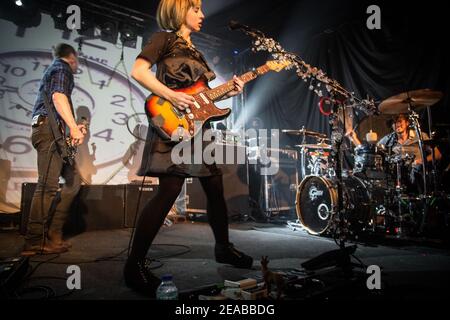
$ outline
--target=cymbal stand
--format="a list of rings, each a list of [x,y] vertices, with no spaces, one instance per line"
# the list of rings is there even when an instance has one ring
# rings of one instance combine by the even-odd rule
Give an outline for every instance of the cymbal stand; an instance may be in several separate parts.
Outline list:
[[[433,183],[433,192],[435,196],[437,193],[437,188],[438,184],[437,179],[437,170],[435,154],[435,146],[431,145],[432,168],[431,174]],[[429,133],[429,137],[431,140],[433,136],[432,131],[432,119],[430,106],[427,106],[427,113],[428,123]],[[426,162],[425,160],[424,163]]]
[[[397,200],[398,212],[397,211],[398,223],[399,228],[397,231],[397,236],[401,236],[403,235],[405,230],[402,206],[402,197],[404,189],[402,185],[402,160],[401,158],[397,158],[395,163],[396,171],[396,183],[395,187]]]
[[[426,159],[423,147],[422,130],[419,121],[419,115],[413,110],[410,102],[409,110],[410,108],[409,116],[410,122],[414,128],[419,145],[420,152],[422,156],[422,163],[423,185],[423,193],[422,197],[423,207],[422,221],[421,221],[419,229],[419,233],[423,233],[425,226],[428,214],[428,197],[427,182],[427,178]]]
[[[409,118],[410,122],[415,131],[416,136],[419,144],[419,147],[420,153],[422,157],[422,162],[423,184],[423,191],[425,198],[428,194],[426,179],[427,172],[425,162],[426,164],[426,158],[424,152],[421,127],[419,121],[419,115],[414,111],[410,107]]]
[[[342,172],[341,147],[344,137],[343,132],[340,132],[336,121],[338,108],[342,108],[343,101],[351,103],[352,107],[359,108],[370,111],[375,110],[375,105],[373,100],[358,99],[353,92],[350,92],[334,79],[330,78],[321,70],[306,63],[299,55],[285,50],[278,42],[271,38],[266,37],[263,33],[258,30],[246,28],[241,29],[243,32],[253,38],[252,45],[252,51],[269,51],[274,59],[284,61],[289,61],[291,64],[285,68],[288,70],[294,68],[298,77],[303,81],[310,83],[309,90],[313,91],[317,96],[322,97],[328,92],[331,101],[335,104],[335,109],[334,114],[330,115],[330,122],[333,126],[332,135],[335,139],[332,138],[333,152],[335,152],[334,161],[336,168],[338,199],[337,213],[339,220],[337,226],[337,231],[341,233],[340,238],[339,249],[334,252],[325,253],[302,264],[305,269],[318,267],[318,261],[327,260],[327,264],[331,265],[335,264],[343,270],[345,275],[351,275],[354,265],[351,261],[351,255],[356,251],[356,245],[345,247],[345,238],[348,228],[345,224],[344,217],[343,189]]]

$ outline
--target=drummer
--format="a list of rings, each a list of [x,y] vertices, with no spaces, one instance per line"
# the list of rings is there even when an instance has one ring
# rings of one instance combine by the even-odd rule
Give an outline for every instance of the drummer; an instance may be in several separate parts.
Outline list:
[[[389,154],[396,154],[401,156],[403,160],[407,159],[407,155],[413,156],[414,161],[410,164],[409,171],[409,184],[407,183],[409,191],[423,193],[422,183],[418,182],[423,180],[422,171],[423,157],[420,151],[419,142],[416,135],[416,132],[409,127],[409,123],[408,114],[400,113],[393,119],[392,124],[393,132],[385,136],[378,142],[378,146],[384,149]],[[443,157],[436,146],[434,149],[435,156],[435,160],[439,160]],[[432,161],[432,156],[429,151],[426,156],[426,161],[427,163]],[[422,132],[422,140],[428,140],[429,136],[424,132]]]
[[[417,137],[415,131],[409,128],[408,114],[400,113],[393,119],[392,126],[393,132],[381,138],[377,145],[386,150],[391,150],[395,153],[410,153],[410,155],[414,156],[414,166],[419,166],[423,163]],[[440,160],[442,156],[438,148],[434,147],[435,160]],[[423,131],[422,136],[423,140],[428,140],[429,136]],[[427,162],[432,162],[432,155],[428,154],[426,158]]]

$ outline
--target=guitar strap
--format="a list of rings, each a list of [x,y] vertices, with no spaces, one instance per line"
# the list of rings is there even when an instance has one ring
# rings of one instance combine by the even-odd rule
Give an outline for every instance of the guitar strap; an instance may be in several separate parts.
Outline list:
[[[55,113],[55,109],[50,105],[48,97],[46,92],[42,91],[44,105],[47,111],[47,115],[50,126],[55,143],[56,150],[61,156],[63,160],[69,164],[72,164],[69,157],[66,144],[65,137],[62,133],[58,124]]]

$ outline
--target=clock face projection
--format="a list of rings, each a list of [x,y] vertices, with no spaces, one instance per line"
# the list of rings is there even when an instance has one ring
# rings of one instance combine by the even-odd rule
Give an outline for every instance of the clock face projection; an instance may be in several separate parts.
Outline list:
[[[140,89],[131,82],[125,73],[104,64],[80,57],[79,69],[75,75],[75,87],[72,94],[72,101],[76,118],[85,117],[90,121],[89,134],[86,138],[86,143],[79,148],[80,170],[83,177],[93,183],[102,183],[106,180],[110,180],[111,173],[118,170],[124,156],[135,139],[129,132],[127,128],[127,122],[130,116],[143,111],[143,107],[146,96]],[[11,162],[11,179],[21,177],[23,181],[36,181],[36,152],[31,144],[31,114],[43,73],[53,60],[50,51],[31,51],[0,52],[0,128],[1,158]],[[20,181],[19,186],[13,186],[8,189],[20,187]]]

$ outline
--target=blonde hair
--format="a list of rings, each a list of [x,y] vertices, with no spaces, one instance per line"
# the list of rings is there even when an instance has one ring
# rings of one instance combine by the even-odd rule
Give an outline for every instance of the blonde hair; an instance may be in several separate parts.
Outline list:
[[[201,0],[161,0],[158,6],[156,16],[159,27],[164,30],[178,31],[182,25],[185,21],[186,16],[189,9],[196,6],[201,6]]]

